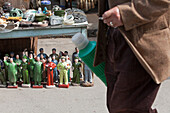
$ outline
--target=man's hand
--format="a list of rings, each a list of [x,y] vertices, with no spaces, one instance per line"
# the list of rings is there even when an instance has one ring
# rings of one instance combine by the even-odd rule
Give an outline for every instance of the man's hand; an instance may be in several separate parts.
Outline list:
[[[118,7],[115,7],[107,11],[102,15],[104,23],[105,23],[109,26],[114,27],[118,27],[123,25],[123,23],[121,19],[120,13]]]

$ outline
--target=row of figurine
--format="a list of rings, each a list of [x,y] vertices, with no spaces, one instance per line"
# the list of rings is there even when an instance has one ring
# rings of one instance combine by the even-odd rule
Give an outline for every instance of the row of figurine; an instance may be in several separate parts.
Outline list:
[[[40,52],[41,53],[34,57],[32,53],[29,54],[29,57],[25,56],[22,57],[22,60],[19,59],[19,55],[16,55],[16,58],[11,57],[11,58],[6,55],[5,54],[4,61],[1,61],[2,64],[4,63],[4,68],[3,70],[3,65],[1,65],[0,70],[0,80],[2,84],[5,88],[6,84],[8,88],[16,88],[18,87],[17,83],[23,87],[29,87],[32,85],[33,88],[41,88],[44,86],[41,84],[45,84],[47,88],[50,88],[55,87],[56,83],[59,87],[63,87],[68,88],[70,82],[73,86],[78,85],[80,85],[82,78],[82,74],[80,68],[82,67],[82,63],[77,56],[77,50],[72,56],[74,60],[72,64],[68,56],[68,55],[59,57],[59,55],[55,53],[57,49],[52,49],[52,53],[48,59],[45,53],[43,53],[43,49],[41,47]],[[89,69],[87,65],[84,64],[84,80],[81,85],[88,87],[93,86],[93,82],[92,79],[93,79],[91,70]],[[73,72],[73,77],[71,80],[70,73],[71,69]]]

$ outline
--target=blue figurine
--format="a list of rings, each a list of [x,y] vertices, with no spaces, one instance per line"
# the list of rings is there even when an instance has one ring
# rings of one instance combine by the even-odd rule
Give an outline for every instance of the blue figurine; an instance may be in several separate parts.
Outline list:
[[[57,84],[58,80],[58,73],[57,66],[53,69],[53,78],[55,79],[53,79]],[[56,64],[57,65],[58,63],[58,62],[55,57],[55,55],[53,55],[52,58],[52,62]]]

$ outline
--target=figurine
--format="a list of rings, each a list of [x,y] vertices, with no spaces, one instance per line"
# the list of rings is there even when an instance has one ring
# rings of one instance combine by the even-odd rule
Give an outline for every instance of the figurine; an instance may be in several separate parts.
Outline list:
[[[57,68],[58,62],[55,57],[54,55],[52,58],[52,62],[56,64],[56,66],[53,70],[53,77],[55,82],[58,83],[58,78],[59,80],[58,76],[58,72]]]
[[[0,85],[0,87],[6,87],[6,81],[4,75],[4,73],[2,69],[2,65],[0,65],[0,80],[2,85]]]
[[[51,59],[53,56],[55,56],[56,60],[59,61],[59,56],[56,52],[56,48],[53,48],[52,50],[52,54],[50,54]]]
[[[80,57],[78,56],[79,52],[79,50],[76,46],[75,51],[72,55],[72,64],[75,63],[75,57]]]
[[[19,55],[16,55],[16,59],[13,61],[16,63],[17,67],[17,79],[20,83],[22,81],[22,77],[21,66],[22,60],[19,59]]]
[[[29,74],[31,82],[33,82],[34,72],[34,64],[35,60],[34,60],[32,52],[31,54],[30,52],[28,62],[28,66]]]
[[[15,61],[14,52],[11,52],[10,54],[10,58],[13,58],[13,61]]]
[[[9,13],[12,9],[13,8],[11,4],[12,3],[6,2],[5,2],[3,6],[1,7],[3,7],[3,11],[6,13]]]
[[[39,57],[41,57],[41,53],[43,55],[44,59],[47,59],[48,56],[46,56],[48,55],[44,53],[44,49],[42,48],[39,49],[40,53],[36,56]]]
[[[54,87],[55,87],[53,81],[53,70],[56,66],[56,64],[52,62],[52,60],[50,56],[48,59],[48,64],[46,65],[47,69],[47,87],[46,85],[47,88]]]
[[[25,56],[24,55],[22,61],[21,66],[23,78],[23,85],[21,86],[26,87],[30,87],[30,78],[28,72],[28,68],[27,57]]]
[[[5,76],[7,82],[8,80],[8,67],[5,63]],[[10,62],[9,59],[9,55],[7,54],[5,54],[6,61],[9,63]]]
[[[17,71],[17,67],[16,63],[13,62],[13,58],[10,58],[10,63],[7,62],[7,57],[4,57],[4,62],[5,64],[8,68],[8,77],[9,83],[8,88],[17,88],[18,86],[16,84],[16,77]]]
[[[92,72],[90,68],[84,63],[84,83],[82,85],[85,87],[92,87],[93,86],[92,77]]]
[[[64,51],[64,55],[67,56],[68,56],[68,51]]]
[[[47,73],[46,64],[47,60],[45,59],[44,58],[42,53],[40,59],[43,64],[43,68],[42,77],[42,82],[45,83],[46,81]]]
[[[70,66],[65,62],[65,58],[63,55],[61,58],[61,63],[58,64],[57,67],[60,71],[60,80],[59,87],[64,87],[68,88],[69,87],[68,80],[68,69],[70,69]],[[63,85],[63,81],[65,81],[65,85]]]
[[[81,62],[78,61],[78,59],[80,58],[76,57],[74,59],[75,64],[74,62],[72,66],[73,68],[73,77],[72,84],[75,85],[79,85],[80,83],[80,77],[81,71],[80,73]]]
[[[66,62],[71,68],[72,66],[72,64],[70,60],[68,54],[66,57]],[[68,69],[68,81],[70,84],[71,80],[70,73],[70,69]]]
[[[39,88],[37,87],[42,88],[44,87],[41,85],[42,76],[43,66],[43,65],[41,61],[40,62],[40,57],[37,57],[37,62],[34,62],[34,83],[33,88],[36,88],[34,87]]]
[[[51,11],[48,10],[47,7],[44,7],[44,9],[43,13],[47,16],[51,16]]]

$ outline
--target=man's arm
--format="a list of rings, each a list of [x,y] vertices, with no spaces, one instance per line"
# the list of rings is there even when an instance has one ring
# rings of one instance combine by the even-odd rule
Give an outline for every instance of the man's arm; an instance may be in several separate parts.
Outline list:
[[[170,0],[131,0],[131,2],[128,2],[117,6],[119,9],[122,21],[124,26],[127,31],[139,26],[150,22],[155,20],[161,16],[162,15],[169,10],[170,10]]]

